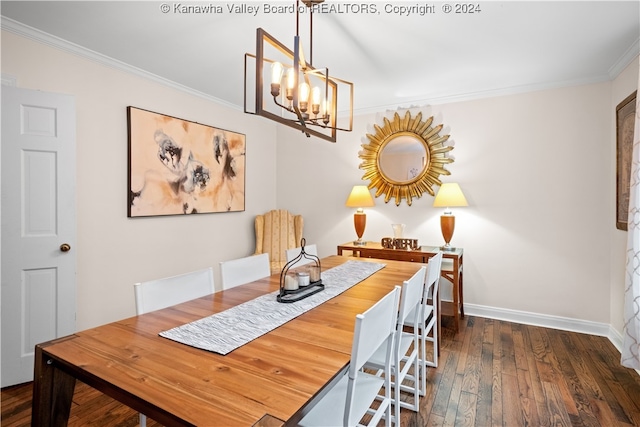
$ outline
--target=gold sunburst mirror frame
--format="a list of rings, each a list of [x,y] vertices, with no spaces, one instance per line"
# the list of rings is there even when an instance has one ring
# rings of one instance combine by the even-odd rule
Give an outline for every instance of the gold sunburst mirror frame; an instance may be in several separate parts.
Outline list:
[[[422,111],[413,116],[408,109],[403,117],[396,111],[391,119],[384,117],[382,126],[374,124],[375,133],[365,135],[369,142],[362,144],[363,150],[358,154],[362,161],[359,167],[365,171],[362,179],[370,181],[368,187],[376,190],[376,197],[385,194],[385,204],[393,197],[398,207],[404,198],[410,207],[413,197],[418,198],[425,192],[434,195],[433,185],[441,186],[440,175],[451,175],[444,167],[455,160],[447,154],[454,148],[446,144],[450,135],[440,135],[443,125],[432,126],[434,120],[433,116],[423,120]]]

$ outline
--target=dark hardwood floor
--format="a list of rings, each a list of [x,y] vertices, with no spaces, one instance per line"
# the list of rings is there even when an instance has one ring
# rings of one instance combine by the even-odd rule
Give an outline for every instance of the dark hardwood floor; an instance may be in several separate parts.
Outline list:
[[[421,399],[421,412],[417,414],[403,409],[401,426],[605,426],[640,426],[640,376],[633,370],[620,366],[620,354],[607,338],[524,325],[489,319],[468,316],[462,321],[460,333],[453,334],[448,319],[444,318],[442,344],[439,368],[429,370],[427,397]],[[137,413],[79,382],[75,391],[69,426],[135,426],[139,423]],[[5,427],[26,426],[30,424],[31,397],[31,383],[7,388],[1,390],[1,425]],[[151,420],[148,420],[149,427],[159,426]]]

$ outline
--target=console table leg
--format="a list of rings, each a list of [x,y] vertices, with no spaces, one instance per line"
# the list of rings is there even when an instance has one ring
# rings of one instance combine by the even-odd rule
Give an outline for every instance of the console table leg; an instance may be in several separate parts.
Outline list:
[[[460,320],[459,313],[459,284],[457,280],[457,275],[454,274],[453,291],[453,310],[454,328],[456,335],[459,331],[459,318]]]
[[[463,294],[464,296],[463,287],[463,273],[461,270],[457,270],[460,271],[458,281],[459,281],[460,297],[460,307],[461,317],[464,318],[464,299]]]

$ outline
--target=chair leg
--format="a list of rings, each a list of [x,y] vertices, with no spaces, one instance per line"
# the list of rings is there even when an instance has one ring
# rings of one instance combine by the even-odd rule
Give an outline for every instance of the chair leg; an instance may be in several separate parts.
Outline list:
[[[421,393],[424,397],[426,394],[426,377],[427,373],[426,344],[426,331],[423,330],[422,333],[423,335],[421,340],[422,342],[422,358],[421,371],[421,375],[420,382],[421,380],[420,389]]]
[[[434,362],[434,367],[437,367],[438,365],[439,344],[439,340],[437,324],[434,324],[433,331],[433,339],[434,337],[433,345],[433,350],[434,354],[433,358]]]
[[[140,427],[146,427],[146,419],[147,419],[145,415],[141,413],[139,415],[139,421]]]

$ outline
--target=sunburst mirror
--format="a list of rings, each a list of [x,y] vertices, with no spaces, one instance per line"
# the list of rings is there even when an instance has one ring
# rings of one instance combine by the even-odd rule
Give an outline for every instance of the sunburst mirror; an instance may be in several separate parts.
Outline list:
[[[385,117],[383,126],[374,125],[375,133],[366,135],[369,142],[362,145],[363,149],[358,155],[362,160],[360,166],[365,172],[362,178],[370,181],[368,187],[376,190],[376,197],[385,194],[385,204],[393,197],[398,207],[404,198],[410,206],[414,197],[418,198],[425,192],[434,195],[433,185],[441,186],[440,175],[451,175],[444,165],[455,161],[446,154],[454,148],[445,144],[450,135],[440,135],[443,125],[432,126],[434,118],[422,119],[422,112],[418,112],[413,118],[410,111],[406,111],[403,118],[397,111],[391,120]]]

